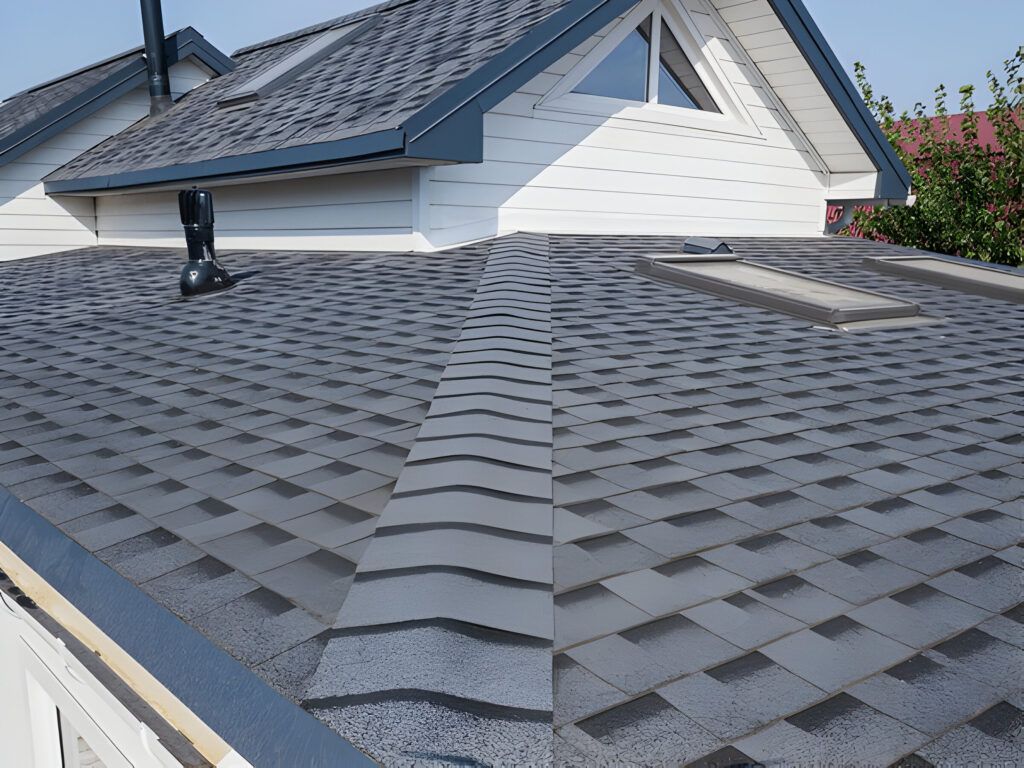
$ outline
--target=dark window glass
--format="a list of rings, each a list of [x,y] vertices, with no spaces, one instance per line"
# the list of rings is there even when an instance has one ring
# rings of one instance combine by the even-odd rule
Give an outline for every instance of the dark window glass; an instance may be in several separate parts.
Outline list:
[[[658,94],[658,103],[685,108],[720,112],[696,71],[667,25],[663,20],[661,30]]]
[[[636,101],[646,101],[650,49],[649,38],[638,28],[629,34],[602,62],[575,87],[573,92]]]

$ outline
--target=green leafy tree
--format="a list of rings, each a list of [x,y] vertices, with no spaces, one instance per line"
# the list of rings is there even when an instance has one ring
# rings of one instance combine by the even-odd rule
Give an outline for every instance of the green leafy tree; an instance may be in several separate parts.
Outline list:
[[[885,95],[876,98],[862,63],[856,63],[856,78],[865,102],[910,173],[916,202],[913,206],[857,210],[854,219],[854,229],[869,238],[932,251],[998,263],[1016,265],[1024,264],[1024,45],[1004,63],[1005,81],[988,71],[988,87],[994,100],[987,112],[999,146],[982,145],[978,138],[978,116],[974,107],[974,86],[960,87],[960,111],[966,114],[960,126],[961,137],[951,128],[944,85],[935,88],[935,118],[929,118],[922,103],[916,104],[912,114],[904,111],[897,119],[892,103]]]

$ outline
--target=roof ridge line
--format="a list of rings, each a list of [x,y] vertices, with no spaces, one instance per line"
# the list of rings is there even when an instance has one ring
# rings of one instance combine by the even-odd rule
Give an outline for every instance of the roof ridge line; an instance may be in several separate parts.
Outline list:
[[[551,403],[551,383],[539,384],[534,377],[510,377],[495,391],[492,380],[448,397],[442,409],[432,406],[421,426],[420,434],[451,439],[460,459],[407,463],[396,480],[395,490],[377,525],[396,529],[370,542],[333,627],[345,630],[344,636],[330,639],[317,670],[308,681],[306,706],[343,707],[342,732],[356,738],[376,718],[379,706],[412,698],[441,708],[502,720],[503,727],[518,728],[522,720],[550,719],[552,706],[550,686],[554,613],[552,435],[550,422],[522,421],[519,401],[511,398],[499,424],[490,424],[487,413],[464,417],[478,421],[475,431],[501,441],[511,425],[536,440],[530,457],[511,450],[497,462],[494,453],[476,445],[479,438],[467,436],[464,423],[448,424],[452,402],[463,397],[470,402],[481,394],[515,396],[518,391],[535,403],[543,386]],[[550,334],[551,294],[547,236],[511,236],[494,240],[462,330],[470,328],[475,316],[493,311],[477,304],[490,273],[527,258],[535,267],[528,279],[538,317],[522,321]],[[399,743],[422,727],[417,707],[392,707],[391,739]],[[458,622],[486,628],[489,636],[454,639],[450,632],[410,628],[410,623]],[[437,389],[460,374],[463,339],[460,333]],[[445,754],[473,756],[475,747],[454,733]],[[547,371],[553,354],[550,338],[531,345],[530,365],[539,364],[538,350],[546,348]],[[414,684],[394,679],[393,665],[408,666],[416,658]],[[505,642],[520,646],[523,638],[533,638],[509,664]],[[381,663],[367,665],[360,649],[373,647]],[[542,266],[547,283],[538,290],[536,266]],[[501,513],[493,513],[495,493],[502,494]],[[434,492],[456,487],[463,493],[458,497]],[[500,683],[494,683],[494,669],[505,669]],[[482,340],[475,337],[467,340],[475,351]],[[450,668],[452,658],[460,659],[458,673]],[[522,527],[528,515],[534,522],[530,529]],[[417,437],[408,456],[416,456]],[[530,513],[516,513],[523,503]],[[459,535],[437,536],[439,530]],[[514,291],[505,300],[516,302]],[[525,354],[506,350],[505,355]]]

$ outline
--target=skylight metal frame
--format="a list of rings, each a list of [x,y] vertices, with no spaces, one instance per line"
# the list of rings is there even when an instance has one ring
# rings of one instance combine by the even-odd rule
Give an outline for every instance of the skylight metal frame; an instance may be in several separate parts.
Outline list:
[[[749,305],[836,327],[859,323],[877,323],[881,321],[905,322],[922,320],[920,307],[916,303],[877,292],[820,279],[746,260],[734,254],[701,254],[673,256],[659,255],[638,258],[635,266],[638,273],[648,277],[681,285],[696,290]],[[848,294],[857,294],[871,299],[857,306],[840,307],[809,299],[803,299],[773,291],[743,284],[727,278],[685,269],[686,264],[706,266],[715,263],[742,264],[795,282],[815,284]]]
[[[928,255],[909,255],[905,256],[865,257],[862,261],[862,265],[877,272],[973,294],[1024,305],[1024,274],[1006,271],[975,263]],[[934,269],[934,265],[950,265],[948,270]],[[919,262],[931,262],[933,268],[922,267]],[[977,279],[972,279],[968,270],[977,271]]]
[[[218,107],[229,107],[260,100],[294,79],[331,55],[378,23],[381,17],[375,16],[365,21],[328,29],[316,35],[297,50],[232,89],[217,102]]]

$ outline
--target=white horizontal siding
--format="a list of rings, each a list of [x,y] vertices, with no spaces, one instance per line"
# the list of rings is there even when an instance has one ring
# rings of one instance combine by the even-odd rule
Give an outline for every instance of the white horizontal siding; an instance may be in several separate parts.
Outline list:
[[[876,197],[876,190],[877,172],[852,172],[850,173],[834,173],[830,175],[829,198],[838,200],[869,199]]]
[[[407,250],[413,247],[413,219],[412,170],[396,169],[214,187],[216,242],[220,249],[233,248],[337,250]],[[98,240],[101,245],[136,245],[182,247],[184,243],[175,192],[156,192],[99,197],[96,202]]]
[[[758,68],[776,95],[832,172],[876,172],[874,165],[837,109],[811,68],[766,0],[711,0],[724,22]]]
[[[741,52],[736,50],[721,18],[697,0],[689,0],[690,17],[702,34],[704,55],[714,58],[758,129],[744,134],[687,126],[654,116],[638,118],[635,112],[611,117],[547,108],[539,101],[615,26],[610,26],[547,69],[485,116],[484,163],[440,167],[423,170],[428,229],[424,234],[436,245],[512,230],[688,234],[773,234],[814,235],[822,233],[828,176]]]
[[[95,207],[92,198],[60,196],[48,196],[44,193],[42,179],[86,150],[126,128],[148,114],[149,102],[147,89],[139,88],[105,107],[7,165],[0,166],[0,261],[22,258],[90,246],[97,244]],[[171,67],[172,93],[177,96],[204,82],[210,76],[203,69],[188,59]]]

